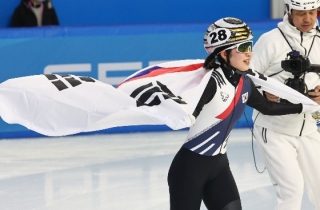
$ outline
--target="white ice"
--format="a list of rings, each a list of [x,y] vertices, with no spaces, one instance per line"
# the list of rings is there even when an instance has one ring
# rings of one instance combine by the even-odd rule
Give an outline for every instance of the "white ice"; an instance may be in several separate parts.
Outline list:
[[[54,138],[40,138],[0,140],[0,210],[128,210],[169,210],[169,197],[167,181],[167,172],[175,154],[183,143],[186,136],[186,131],[171,131],[169,132],[133,133],[123,134],[88,135]],[[232,133],[228,145],[228,154],[231,167],[239,189],[244,210],[273,210],[276,202],[275,193],[266,171],[261,174],[256,171],[252,149],[251,133],[249,129],[235,129]],[[261,172],[264,167],[254,142],[254,151],[258,168]],[[313,209],[305,194],[303,199],[302,210],[308,210]],[[206,210],[205,206],[201,205],[201,210]]]

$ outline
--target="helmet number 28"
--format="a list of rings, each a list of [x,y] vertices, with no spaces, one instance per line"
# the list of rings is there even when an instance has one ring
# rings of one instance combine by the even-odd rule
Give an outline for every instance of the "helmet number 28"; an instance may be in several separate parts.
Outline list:
[[[222,44],[229,40],[229,39],[231,35],[231,34],[230,30],[228,30],[223,28],[219,28],[214,30],[209,34],[209,36],[211,39],[211,44],[216,44],[214,45]]]

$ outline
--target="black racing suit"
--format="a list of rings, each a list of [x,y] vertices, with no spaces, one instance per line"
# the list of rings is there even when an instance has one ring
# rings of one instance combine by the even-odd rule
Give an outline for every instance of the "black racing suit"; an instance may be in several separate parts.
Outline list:
[[[170,195],[170,210],[199,210],[202,199],[208,210],[241,210],[241,204],[238,190],[232,174],[230,170],[227,155],[223,150],[226,149],[226,145],[229,135],[235,124],[244,112],[245,105],[248,105],[256,109],[265,114],[272,115],[278,115],[298,113],[302,111],[302,104],[282,104],[268,101],[256,88],[250,78],[244,75],[241,75],[232,70],[224,68],[219,68],[214,70],[202,96],[194,113],[197,118],[195,125],[190,128],[189,134],[193,132],[192,138],[188,139],[175,156],[168,173],[168,180]],[[214,113],[220,104],[224,106],[222,114]],[[230,104],[221,102],[221,99],[226,101],[233,100]],[[227,94],[231,89],[234,95]],[[200,128],[194,132],[193,127]],[[198,122],[201,126],[195,126]],[[212,124],[210,121],[212,117]]]

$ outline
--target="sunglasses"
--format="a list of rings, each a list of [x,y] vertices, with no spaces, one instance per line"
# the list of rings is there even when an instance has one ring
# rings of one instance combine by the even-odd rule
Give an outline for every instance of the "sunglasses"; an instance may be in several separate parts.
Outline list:
[[[232,46],[224,50],[227,50],[236,48],[236,51],[240,53],[245,53],[252,52],[252,48],[253,42],[251,41],[247,41],[249,42],[240,43]]]

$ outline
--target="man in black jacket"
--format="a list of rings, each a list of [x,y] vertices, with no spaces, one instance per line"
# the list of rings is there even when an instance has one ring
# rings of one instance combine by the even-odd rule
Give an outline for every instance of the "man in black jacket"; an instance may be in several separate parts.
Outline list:
[[[59,25],[59,23],[56,12],[52,5],[51,0],[21,0],[21,1],[20,5],[16,8],[14,12],[11,20],[10,27],[31,27],[38,26],[55,25]]]

